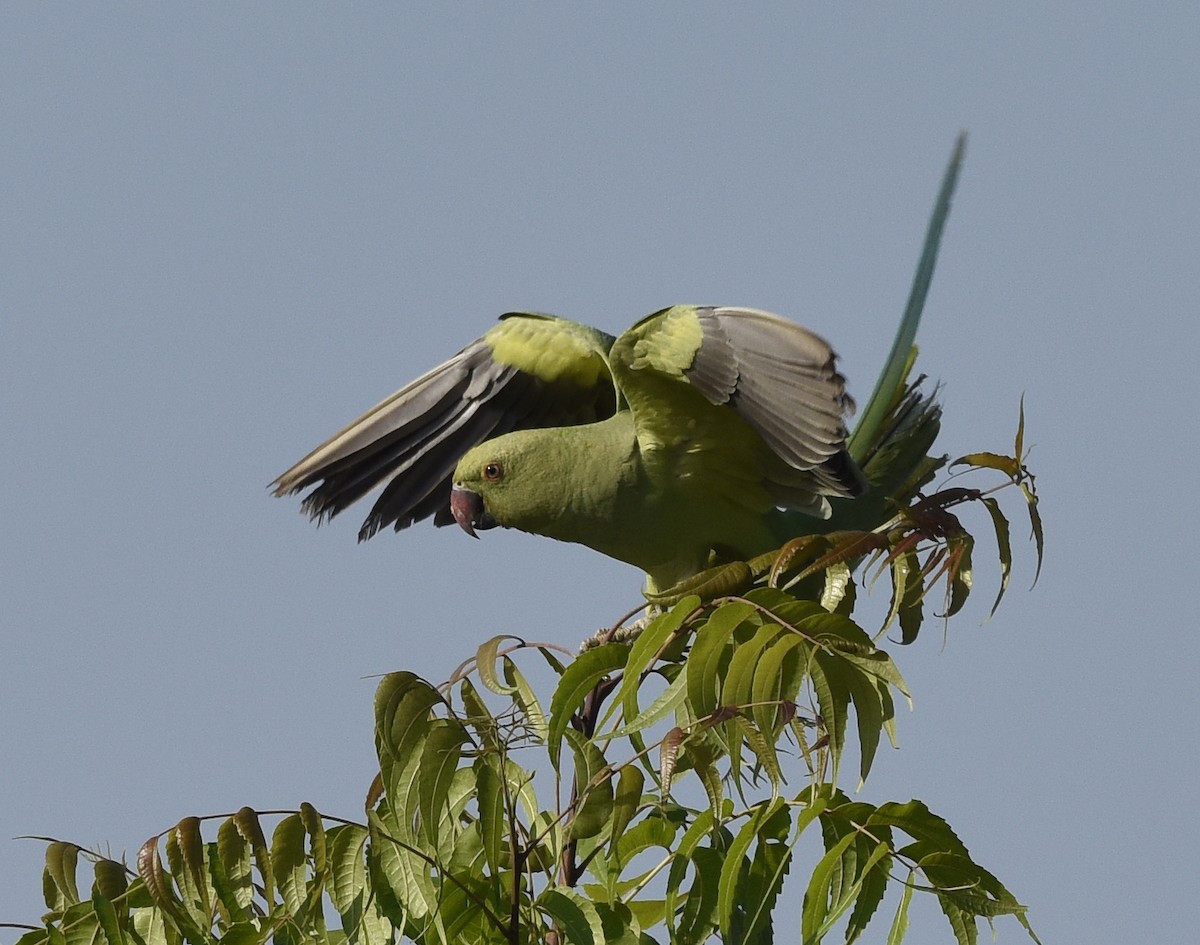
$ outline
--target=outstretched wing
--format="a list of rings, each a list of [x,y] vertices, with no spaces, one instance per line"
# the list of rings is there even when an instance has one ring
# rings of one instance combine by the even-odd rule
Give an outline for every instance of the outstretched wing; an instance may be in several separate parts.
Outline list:
[[[730,432],[729,416],[710,413],[713,407],[728,409],[755,431],[784,468],[764,471],[781,503],[827,516],[829,507],[820,496],[855,496],[865,488],[862,474],[845,449],[846,417],[855,406],[845,391],[844,378],[834,369],[835,354],[825,341],[795,323],[763,311],[742,308],[675,306],[645,318],[616,341],[610,355],[622,394],[632,409],[640,440],[662,444],[695,435],[687,431],[706,424]],[[736,437],[729,440],[728,452],[741,448]],[[720,442],[707,446],[710,452],[721,450]],[[736,464],[739,457],[729,456],[726,464]]]
[[[478,443],[513,430],[590,423],[613,415],[617,397],[606,357],[614,339],[594,329],[567,320],[536,313],[508,313],[495,327],[451,358],[376,405],[272,482],[275,496],[297,493],[319,483],[304,499],[302,509],[317,521],[331,518],[377,487],[384,486],[359,533],[360,541],[391,524],[398,531],[431,515],[439,526],[453,522],[448,506],[451,475],[462,455]]]

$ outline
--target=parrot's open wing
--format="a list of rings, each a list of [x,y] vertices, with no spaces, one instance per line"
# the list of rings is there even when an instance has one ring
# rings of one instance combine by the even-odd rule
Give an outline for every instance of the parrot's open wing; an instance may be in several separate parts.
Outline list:
[[[632,409],[639,438],[665,444],[688,437],[695,424],[727,425],[723,415],[707,414],[711,405],[731,410],[761,437],[772,452],[792,470],[802,475],[777,484],[795,490],[793,507],[818,506],[827,510],[825,502],[804,502],[804,495],[855,496],[865,486],[860,472],[845,450],[846,416],[854,406],[834,365],[835,354],[826,342],[795,323],[770,313],[744,308],[676,306],[645,318],[615,341],[610,357],[623,395]],[[688,387],[701,394],[707,405],[684,393]]]
[[[592,328],[548,315],[510,312],[492,329],[451,358],[381,402],[309,454],[272,483],[275,495],[293,494],[320,483],[303,501],[303,510],[316,520],[329,519],[380,485],[385,486],[359,532],[360,541],[391,524],[398,530],[432,515],[439,526],[453,521],[448,506],[451,474],[463,454],[478,443],[513,430],[589,423],[613,415],[617,396],[606,358],[613,338]]]

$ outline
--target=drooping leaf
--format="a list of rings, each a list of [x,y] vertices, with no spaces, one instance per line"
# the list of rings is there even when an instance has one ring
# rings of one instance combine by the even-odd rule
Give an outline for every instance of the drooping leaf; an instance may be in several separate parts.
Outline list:
[[[80,901],[77,883],[77,868],[79,848],[74,844],[57,841],[52,841],[47,845],[45,855],[45,873],[49,880],[45,899],[47,907],[54,911],[62,911]]]
[[[565,941],[574,945],[604,945],[604,929],[599,913],[590,901],[572,890],[561,887],[551,887],[538,896],[537,906],[567,933]]]
[[[436,846],[438,839],[437,827],[442,808],[448,798],[453,778],[462,755],[462,747],[470,740],[466,730],[456,719],[437,719],[432,723],[422,749],[420,767],[420,774],[417,782],[418,804],[422,825],[429,843]]]
[[[580,655],[567,666],[559,681],[551,700],[550,722],[548,728],[547,746],[552,765],[558,770],[562,736],[570,723],[572,717],[598,682],[625,665],[630,648],[621,643],[610,643],[590,649]]]
[[[544,742],[548,734],[548,725],[545,714],[532,687],[511,658],[505,655],[502,659],[504,677],[510,689],[511,695],[522,714],[531,734],[536,740]]]
[[[568,729],[566,735],[572,749],[574,760],[574,777],[576,805],[573,815],[568,819],[568,835],[575,839],[586,839],[600,834],[609,824],[613,809],[614,793],[611,771],[603,754],[594,742],[573,729]]]
[[[299,813],[282,818],[276,826],[272,836],[271,849],[272,868],[285,907],[290,915],[297,915],[304,905],[306,882],[305,828]]]
[[[614,697],[609,710],[602,718],[599,729],[605,725],[615,709],[619,706],[627,723],[639,716],[638,693],[643,675],[658,655],[678,633],[686,620],[699,606],[699,597],[692,596],[683,599],[670,610],[658,616],[642,631],[629,650],[622,681]]]
[[[729,657],[727,645],[735,630],[756,613],[750,604],[739,602],[729,602],[718,607],[697,631],[686,666],[688,700],[697,717],[706,717],[718,709],[723,665]]]

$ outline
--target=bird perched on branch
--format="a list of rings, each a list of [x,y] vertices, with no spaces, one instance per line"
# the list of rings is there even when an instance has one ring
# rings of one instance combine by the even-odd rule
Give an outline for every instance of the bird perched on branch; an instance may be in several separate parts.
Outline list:
[[[389,524],[398,530],[429,516],[439,525],[455,521],[470,534],[498,525],[581,544],[645,570],[649,589],[664,589],[706,567],[712,558],[744,558],[769,550],[804,530],[804,519],[829,517],[829,496],[854,497],[865,488],[861,472],[845,450],[845,415],[852,405],[827,343],[789,320],[753,309],[676,306],[648,316],[617,338],[567,320],[534,313],[510,313],[479,340],[376,406],[278,478],[277,495],[317,486],[304,500],[304,510],[317,519],[329,518],[377,487],[383,488],[359,534],[364,540]]]
[[[587,546],[645,571],[647,594],[657,594],[722,560],[743,560],[778,547],[792,537],[854,519],[856,528],[887,513],[902,491],[916,491],[939,416],[932,398],[905,393],[913,343],[962,151],[961,138],[943,182],[908,305],[892,353],[848,449],[846,418],[853,408],[829,345],[810,331],[780,316],[749,308],[679,305],[651,314],[617,337],[549,314],[510,313],[478,340],[374,407],[289,469],[272,484],[277,496],[310,490],[302,508],[317,521],[329,519],[375,489],[382,489],[360,531],[360,541],[390,525],[398,531],[431,516],[437,526],[457,522],[469,535],[499,525]]]

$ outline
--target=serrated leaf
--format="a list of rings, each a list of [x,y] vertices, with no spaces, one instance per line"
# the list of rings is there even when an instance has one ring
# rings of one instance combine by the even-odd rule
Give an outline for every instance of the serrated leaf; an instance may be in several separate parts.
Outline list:
[[[913,550],[891,557],[891,570],[893,589],[891,604],[885,626],[890,625],[893,620],[898,619],[901,631],[901,643],[907,645],[915,641],[918,635],[923,616],[924,585],[921,579],[921,568],[916,554]]]
[[[989,620],[996,612],[1009,584],[1012,566],[1012,557],[1009,522],[1001,510],[998,502],[994,497],[986,496],[981,500],[988,511],[993,523],[997,544],[1001,576],[999,589],[988,616]]]
[[[778,731],[784,703],[794,706],[804,674],[796,672],[806,643],[798,634],[786,633],[777,636],[761,654],[752,683],[750,698],[754,705],[752,713],[758,728],[769,738],[773,739]]]
[[[720,698],[723,708],[737,708],[749,705],[755,701],[753,690],[757,671],[766,649],[786,633],[778,624],[768,623],[757,628],[749,639],[735,645],[725,676]]]
[[[686,672],[680,672],[663,692],[642,712],[626,724],[615,730],[605,734],[602,738],[611,739],[629,737],[646,729],[676,710],[686,697]]]
[[[186,816],[168,832],[165,846],[172,873],[185,908],[198,927],[203,928],[209,924],[212,905],[212,891],[209,884],[203,840],[201,835],[199,818]]]
[[[52,841],[47,845],[45,855],[45,871],[55,891],[53,896],[48,892],[46,898],[46,906],[53,911],[65,911],[66,908],[79,902],[80,898],[77,885],[77,866],[79,849],[76,845],[59,841]]]
[[[699,607],[700,599],[695,596],[689,596],[680,601],[672,608],[653,619],[637,637],[629,650],[621,683],[598,728],[607,724],[615,710],[620,707],[626,720],[636,718],[640,712],[637,698],[642,675],[653,663],[656,657],[679,631],[688,617]]]
[[[670,730],[660,743],[660,758],[659,771],[662,794],[664,798],[669,794],[679,750],[683,737],[683,731],[678,726]]]
[[[259,871],[261,883],[261,894],[268,903],[274,903],[275,882],[265,835],[257,814],[251,807],[244,806],[233,815],[233,819],[242,835],[250,845],[255,865]]]
[[[901,898],[890,929],[886,945],[900,945],[907,933],[909,926],[908,912],[914,888],[911,880],[903,883]]]
[[[1036,585],[1039,578],[1044,556],[1044,538],[1041,518],[1038,509],[1038,500],[1036,495],[1024,481],[1021,485],[1022,493],[1026,501],[1031,523],[1031,529],[1035,542],[1037,562],[1033,585]]]
[[[418,807],[425,836],[431,845],[436,845],[438,840],[437,826],[442,807],[446,803],[457,767],[462,755],[462,746],[470,740],[464,728],[457,720],[436,719],[431,725],[422,749],[419,778],[417,782]]]
[[[565,941],[571,945],[604,945],[603,923],[594,905],[587,899],[571,890],[560,887],[550,887],[538,897],[537,906],[567,933]]]
[[[224,881],[217,891],[230,914],[236,916],[246,915],[254,895],[249,844],[242,835],[233,819],[229,818],[222,823],[217,833],[216,848]]]
[[[506,787],[499,769],[499,761],[496,755],[486,754],[477,758],[474,763],[476,777],[480,835],[485,858],[493,875],[498,874],[502,866],[509,858],[506,854],[507,822]]]
[[[828,738],[833,780],[836,784],[845,740],[845,734],[850,695],[843,678],[842,663],[839,657],[815,650],[809,666],[809,674]]]
[[[296,916],[303,908],[306,883],[305,829],[299,814],[292,814],[280,820],[273,831],[271,846],[271,864],[285,908],[290,915]]]
[[[765,819],[759,832],[748,877],[740,883],[744,889],[739,910],[744,916],[743,926],[737,937],[742,942],[770,942],[772,938],[772,913],[788,871],[794,843],[786,842],[791,823],[790,810],[785,804]]]
[[[377,717],[378,730],[382,740],[381,747],[392,758],[404,766],[420,747],[435,721],[432,711],[435,706],[444,705],[444,699],[429,683],[411,674],[402,674],[405,678],[402,684],[395,688],[382,714]]]
[[[512,698],[520,710],[534,738],[544,743],[548,734],[548,724],[543,710],[532,688],[513,660],[506,656],[502,658],[504,677],[510,687]]]
[[[603,754],[593,741],[573,729],[568,729],[566,734],[573,751],[575,772],[574,776],[576,803],[575,811],[568,821],[568,835],[575,839],[586,839],[596,836],[607,827],[612,813],[614,794],[611,773]]]
[[[844,910],[830,909],[830,886],[836,873],[841,869],[841,860],[844,853],[856,840],[855,834],[848,834],[826,852],[813,871],[803,899],[801,922],[801,934],[803,945],[816,945]]]
[[[735,919],[739,904],[754,902],[769,895],[769,891],[756,887],[747,859],[747,854],[754,843],[776,838],[778,831],[777,815],[788,810],[782,799],[776,798],[756,805],[747,821],[738,832],[724,855],[720,878],[717,914],[718,924],[723,938],[727,941],[741,940],[741,935],[735,935]],[[736,932],[745,933],[746,929],[740,926]]]
[[[330,869],[330,882],[327,886],[330,898],[345,923],[346,918],[357,906],[360,910],[367,884],[365,848],[368,840],[368,831],[359,825],[343,824],[332,828],[327,835]],[[347,927],[347,933],[353,935]]]
[[[463,704],[463,721],[475,731],[482,744],[491,750],[496,751],[500,749],[502,742],[497,721],[486,703],[468,677],[464,676],[459,683],[459,691]]]
[[[569,726],[572,717],[598,683],[613,672],[625,666],[630,647],[623,644],[611,643],[587,650],[568,665],[559,680],[551,700],[551,718],[548,729],[547,748],[553,768],[558,771],[562,736]]]
[[[928,842],[939,851],[954,853],[970,858],[966,847],[943,818],[931,812],[923,802],[914,799],[904,803],[890,802],[879,805],[867,821],[867,827],[879,824],[901,829],[915,839]]]
[[[740,602],[730,602],[717,607],[697,632],[686,663],[687,697],[696,718],[703,718],[715,712],[719,705],[719,696],[723,673],[721,668],[728,657],[727,645],[736,629],[755,614],[753,606]]]
[[[629,762],[621,767],[616,785],[611,822],[610,841],[610,855],[616,856],[619,844],[627,828],[639,809],[645,782],[645,775],[639,767]]]
[[[96,889],[93,893],[91,900],[92,907],[100,929],[104,933],[101,941],[109,945],[125,945],[127,939],[122,926],[122,921],[119,917],[111,899]]]

